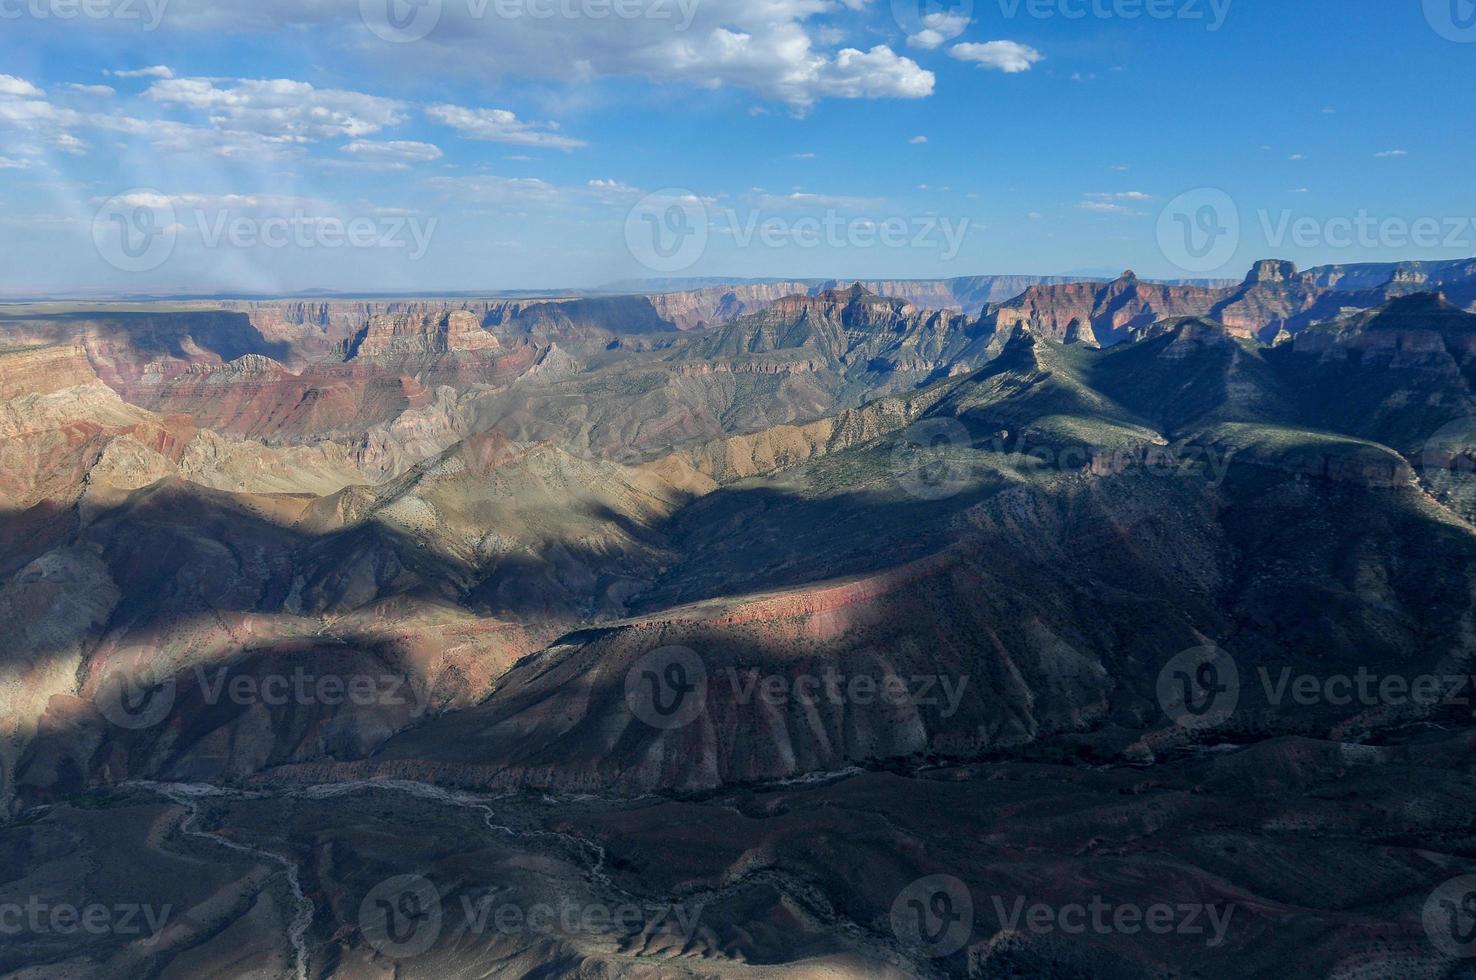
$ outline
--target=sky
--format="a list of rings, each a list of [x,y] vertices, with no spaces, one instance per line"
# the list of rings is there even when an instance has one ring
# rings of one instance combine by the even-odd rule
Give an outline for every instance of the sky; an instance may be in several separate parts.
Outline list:
[[[1241,278],[1255,259],[1277,257],[1308,265],[1476,256],[1476,0],[956,0],[951,5],[922,0],[0,0],[0,294],[12,297],[194,293],[415,292],[581,288],[627,279],[692,277],[923,278],[992,274],[1114,275],[1127,267],[1152,278]]]

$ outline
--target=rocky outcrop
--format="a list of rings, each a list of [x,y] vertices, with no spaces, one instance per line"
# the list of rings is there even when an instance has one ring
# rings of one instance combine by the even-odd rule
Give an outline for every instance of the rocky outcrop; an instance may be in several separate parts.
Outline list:
[[[1295,349],[1300,353],[1315,354],[1322,357],[1344,358],[1354,352],[1390,359],[1418,360],[1424,357],[1438,357],[1448,352],[1462,359],[1476,356],[1476,315],[1460,310],[1439,293],[1420,293],[1390,301],[1377,309],[1302,332],[1295,340]]]
[[[91,383],[98,379],[87,358],[86,350],[78,344],[30,347],[0,348],[0,401],[17,398],[27,394],[43,395],[68,388]]]
[[[1105,284],[1086,282],[1031,287],[1020,297],[992,309],[989,315],[997,330],[1009,331],[1020,325],[1039,335],[1065,342],[1069,338],[1082,341],[1088,338],[1105,346],[1124,340],[1131,330],[1166,318],[1204,314],[1213,306],[1220,292],[1207,287],[1166,285],[1143,282],[1130,269],[1117,279]]]
[[[483,329],[480,318],[466,309],[440,314],[393,314],[373,317],[348,345],[344,359],[436,356],[450,353],[496,349],[501,345],[494,335]]]

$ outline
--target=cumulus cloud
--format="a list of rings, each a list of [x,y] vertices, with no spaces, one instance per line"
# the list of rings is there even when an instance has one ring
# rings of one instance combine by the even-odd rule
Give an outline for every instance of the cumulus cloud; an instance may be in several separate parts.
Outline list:
[[[360,16],[359,3],[320,0],[173,0],[162,30],[178,33],[220,33],[286,30],[317,31],[374,64],[393,58],[397,70],[515,76],[562,80],[608,77],[643,77],[659,83],[740,88],[803,110],[825,98],[919,98],[932,94],[933,75],[884,45],[864,51],[842,45],[850,25],[825,20],[844,8],[859,9],[865,0],[676,0],[648,3],[637,16],[579,16],[541,17],[476,16],[483,4],[449,3],[436,5],[435,27],[416,44],[392,45],[371,33]],[[932,14],[922,18],[923,45],[957,36],[967,21],[956,14]]]
[[[116,94],[116,90],[110,86],[102,85],[92,85],[72,83],[65,87],[70,91],[82,95],[98,98],[113,98]]]
[[[1407,151],[1403,149],[1393,149],[1391,150],[1381,151],[1375,154],[1376,157],[1381,158],[1403,157],[1407,155]]]
[[[162,150],[264,160],[278,155],[289,147],[276,135],[195,125],[174,120],[140,118],[123,111],[83,111],[48,101],[41,90],[28,82],[6,76],[5,88],[10,94],[0,93],[0,128],[18,129],[30,138],[66,154],[81,155],[88,151],[88,143],[75,135],[74,130],[91,130],[139,138]]]
[[[909,36],[907,40],[908,45],[928,50],[934,49],[963,33],[970,23],[970,18],[963,14],[939,12],[925,15],[921,19],[923,30]]]
[[[0,74],[0,97],[21,98],[40,98],[44,96],[44,92],[28,81],[8,74]]]
[[[1134,203],[1140,203],[1152,200],[1152,196],[1140,191],[1128,191],[1124,192],[1104,192],[1083,194],[1084,199],[1076,206],[1080,209],[1103,214],[1135,215],[1141,213],[1134,211],[1130,205]]]
[[[434,161],[442,157],[443,153],[439,147],[429,143],[413,141],[380,141],[358,140],[341,147],[343,152],[365,162],[403,169],[407,164]]]
[[[926,144],[928,140],[927,136],[923,135],[913,136],[908,142],[911,144],[916,145]]]
[[[767,210],[800,210],[829,209],[847,211],[857,211],[884,207],[886,203],[884,199],[799,191],[795,191],[787,195],[761,195],[756,202],[758,207]]]
[[[458,131],[463,138],[530,146],[538,146],[564,150],[569,150],[585,146],[586,142],[559,134],[557,123],[522,121],[511,111],[500,109],[473,109],[447,104],[429,106],[425,111],[428,117]]]
[[[935,81],[934,73],[921,69],[916,62],[896,54],[884,45],[878,45],[865,52],[852,48],[840,50],[833,60],[822,60],[812,87],[807,95],[796,94],[789,100],[803,105],[810,99],[826,96],[854,99],[899,98],[921,98],[932,94]]]
[[[404,121],[404,104],[396,100],[349,91],[317,88],[308,83],[284,79],[264,80],[239,79],[232,82],[201,78],[176,78],[157,81],[145,92],[145,97],[162,104],[171,104],[208,112],[211,123],[223,129],[255,133],[280,142],[305,142],[340,137],[362,137]]]
[[[975,63],[979,68],[1000,70],[1006,73],[1018,73],[1030,70],[1033,65],[1043,60],[1045,56],[1036,49],[1018,42],[1005,40],[996,40],[982,43],[963,43],[953,46],[948,53],[955,59]]]
[[[122,70],[106,70],[103,74],[117,78],[145,78],[170,79],[174,77],[174,71],[168,66],[159,65],[140,69]]]

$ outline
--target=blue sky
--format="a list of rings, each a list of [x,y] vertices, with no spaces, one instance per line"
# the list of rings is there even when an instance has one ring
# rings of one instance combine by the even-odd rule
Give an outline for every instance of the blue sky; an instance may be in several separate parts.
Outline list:
[[[4,0],[0,0],[0,291],[7,294],[342,290],[415,291],[574,287],[648,276],[932,277],[992,273],[1110,273],[1130,266],[1145,277],[1240,276],[1255,258],[1280,257],[1307,264],[1475,255],[1476,5],[1469,0],[1351,0],[1341,4],[1230,0],[974,0],[943,7],[893,0],[418,0]]]

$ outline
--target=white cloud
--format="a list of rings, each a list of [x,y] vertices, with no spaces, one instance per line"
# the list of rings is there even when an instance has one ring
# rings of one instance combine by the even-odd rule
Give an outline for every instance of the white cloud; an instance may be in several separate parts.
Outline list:
[[[819,193],[795,191],[787,195],[764,195],[757,200],[758,207],[769,210],[799,210],[819,208],[852,211],[881,208],[886,203],[883,199]]]
[[[411,163],[434,161],[442,157],[443,153],[439,147],[428,143],[412,141],[380,141],[358,140],[341,147],[343,152],[363,161],[402,168]]]
[[[567,200],[566,192],[543,180],[536,178],[513,178],[491,175],[462,177],[436,177],[426,182],[432,189],[449,194],[467,202],[496,207],[524,207],[530,205],[551,205],[563,203]]]
[[[223,34],[242,31],[323,32],[378,63],[393,60],[396,71],[444,73],[449,70],[491,77],[512,76],[562,81],[615,77],[637,77],[685,86],[741,88],[787,104],[801,112],[824,98],[919,98],[932,94],[934,75],[882,45],[865,52],[839,45],[839,30],[850,30],[849,23],[824,21],[844,8],[861,9],[866,0],[678,0],[672,3],[650,3],[642,17],[612,17],[605,4],[602,15],[581,16],[581,4],[565,5],[574,11],[565,17],[485,17],[485,4],[452,2],[433,5],[439,14],[432,32],[415,44],[389,45],[370,34],[360,16],[360,4],[338,0],[173,0],[163,29],[174,33]],[[958,27],[958,15],[925,16],[923,27],[945,36]]]
[[[793,155],[794,159],[806,160],[816,159],[816,154],[812,152],[801,152]]]
[[[976,63],[980,68],[996,69],[1007,73],[1017,73],[1027,71],[1035,64],[1044,59],[1044,55],[1034,48],[1014,41],[996,40],[983,43],[960,43],[951,48],[948,54],[955,59]]]
[[[928,141],[928,137],[924,135],[913,136],[908,142],[911,144],[916,145],[926,144]]]
[[[0,156],[0,170],[15,169],[28,169],[31,165],[30,161],[13,159],[5,156]]]
[[[962,34],[971,22],[968,15],[939,12],[925,15],[921,19],[923,30],[908,37],[907,42],[909,46],[930,50],[938,48],[944,43]]]
[[[104,71],[105,75],[118,78],[145,78],[170,79],[174,77],[174,71],[168,66],[160,65],[132,70],[118,70]]]
[[[102,85],[90,85],[71,83],[66,86],[67,89],[78,94],[98,98],[113,98],[116,94],[116,90],[110,86]]]
[[[1288,158],[1292,161],[1300,161],[1305,159],[1305,154],[1297,153],[1292,155]]]
[[[1376,157],[1381,158],[1403,157],[1407,155],[1407,151],[1402,149],[1393,149],[1391,150],[1381,151],[1375,154]]]
[[[28,81],[8,74],[0,74],[0,97],[31,98],[40,98],[44,96],[44,92]]]
[[[74,134],[73,130],[88,129],[144,139],[162,150],[191,153],[209,153],[224,157],[244,157],[259,161],[279,155],[285,147],[274,137],[243,131],[225,131],[172,120],[138,118],[121,111],[86,112],[48,102],[36,86],[18,79],[11,79],[5,84],[8,91],[36,97],[25,97],[20,94],[0,95],[0,127],[18,128],[40,144],[48,144],[64,153],[80,155],[87,151],[89,145]]]
[[[70,133],[62,132],[51,136],[51,144],[61,151],[70,155],[79,156],[85,155],[90,148],[87,143]]]
[[[616,200],[627,200],[640,195],[640,190],[615,179],[591,179],[586,182],[586,190],[598,200],[606,203]]]
[[[404,104],[396,100],[343,90],[319,89],[308,83],[284,79],[266,80],[238,79],[234,83],[202,78],[183,78],[155,81],[144,95],[154,101],[208,112],[211,123],[221,129],[253,133],[278,142],[306,142],[339,137],[363,137],[404,121]]]
[[[793,64],[782,77],[772,80],[776,94],[800,112],[822,98],[867,99],[892,98],[923,98],[932,94],[936,77],[912,60],[898,55],[885,45],[878,45],[865,52],[854,48],[841,49],[833,58],[813,56]],[[736,51],[747,49],[749,38],[730,37]]]
[[[1141,212],[1134,211],[1129,205],[1133,203],[1140,203],[1152,200],[1152,196],[1139,191],[1129,191],[1125,192],[1104,192],[1083,194],[1084,200],[1076,205],[1080,209],[1096,213],[1141,216]]]
[[[427,117],[459,131],[463,138],[530,146],[538,146],[567,150],[587,146],[584,141],[564,136],[556,132],[557,123],[521,121],[513,112],[502,109],[472,109],[446,104],[429,106],[425,111]]]

